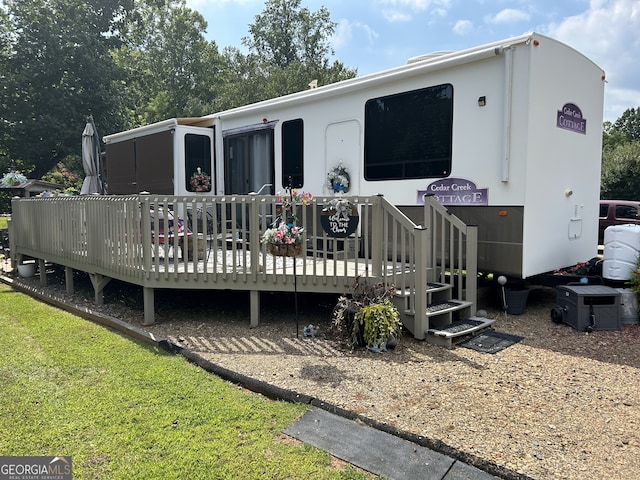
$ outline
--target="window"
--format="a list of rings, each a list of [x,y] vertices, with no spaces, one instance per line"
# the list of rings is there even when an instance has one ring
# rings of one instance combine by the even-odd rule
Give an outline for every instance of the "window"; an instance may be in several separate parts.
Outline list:
[[[605,203],[601,203],[600,206],[600,210],[599,217],[605,218],[608,216],[609,204]]]
[[[272,125],[260,126],[260,128],[246,128],[235,130],[233,134],[225,135],[224,140],[225,194],[247,194],[253,192],[272,193],[272,187],[274,183],[274,131]]]
[[[638,216],[638,208],[633,206],[625,205],[616,205],[615,212],[615,217],[618,218],[636,219]]]
[[[421,178],[446,177],[451,173],[452,155],[453,87],[450,83],[368,100],[365,105],[364,175],[367,180],[410,179]]]
[[[212,190],[211,159],[211,140],[209,136],[194,134],[186,134],[184,139],[185,151],[186,190],[190,192],[209,192]]]
[[[303,172],[303,142],[304,138],[303,123],[303,119],[295,119],[297,120],[285,121],[282,125],[282,177],[283,187],[286,188],[290,186],[294,188],[302,188],[304,181]]]

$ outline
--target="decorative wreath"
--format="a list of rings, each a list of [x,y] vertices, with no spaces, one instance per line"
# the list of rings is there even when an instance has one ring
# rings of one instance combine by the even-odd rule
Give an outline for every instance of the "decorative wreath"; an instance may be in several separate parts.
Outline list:
[[[328,173],[327,178],[326,185],[329,190],[334,193],[348,193],[350,186],[350,177],[346,168],[340,159],[339,164]]]
[[[211,181],[210,176],[203,172],[199,166],[191,177],[190,185],[193,191],[200,192],[209,192],[211,189]]]

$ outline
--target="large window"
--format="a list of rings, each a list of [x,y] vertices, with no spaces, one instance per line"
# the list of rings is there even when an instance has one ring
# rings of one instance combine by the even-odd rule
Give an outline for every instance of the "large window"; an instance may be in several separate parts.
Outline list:
[[[297,120],[285,121],[282,125],[282,187],[286,188],[290,186],[294,188],[301,188],[304,182],[303,157],[303,136],[304,132],[302,119],[295,119]]]
[[[223,133],[224,137],[224,156],[225,176],[224,181],[226,194],[247,194],[253,192],[260,192],[264,194],[273,194],[274,174],[274,133],[272,124],[262,125],[257,129],[253,126],[236,130],[230,134]]]
[[[186,134],[184,139],[185,143],[185,155],[186,187],[187,191],[194,192],[210,192],[212,189],[211,142],[211,138],[205,135],[191,134]]]
[[[408,179],[438,177],[446,177],[451,173],[452,150],[453,86],[449,84],[445,84],[374,99],[365,102],[365,117],[364,175],[366,180]]]

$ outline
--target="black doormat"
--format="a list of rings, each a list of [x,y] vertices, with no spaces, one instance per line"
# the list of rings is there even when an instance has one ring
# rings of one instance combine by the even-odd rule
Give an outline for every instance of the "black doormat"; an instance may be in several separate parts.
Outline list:
[[[460,346],[472,349],[482,353],[489,353],[494,354],[522,340],[524,337],[504,333],[491,330],[487,330],[458,344]]]

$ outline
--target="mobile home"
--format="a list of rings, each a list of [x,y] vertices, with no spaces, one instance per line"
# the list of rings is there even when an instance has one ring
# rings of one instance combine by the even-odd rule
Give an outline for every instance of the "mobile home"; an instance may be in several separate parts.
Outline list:
[[[150,193],[193,196],[257,193],[273,194],[292,186],[316,195],[383,195],[419,224],[425,195],[433,195],[465,223],[478,226],[478,269],[524,279],[592,258],[597,253],[598,219],[604,86],[605,72],[590,60],[564,43],[536,33],[532,33],[461,51],[421,56],[396,68],[198,118],[176,118],[105,137],[109,194]]]

